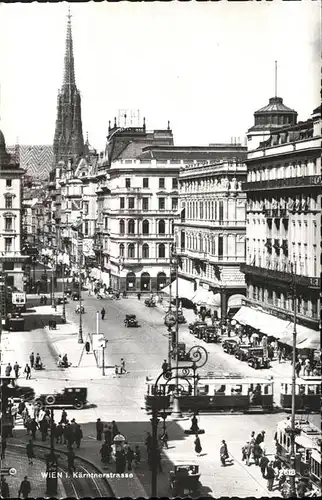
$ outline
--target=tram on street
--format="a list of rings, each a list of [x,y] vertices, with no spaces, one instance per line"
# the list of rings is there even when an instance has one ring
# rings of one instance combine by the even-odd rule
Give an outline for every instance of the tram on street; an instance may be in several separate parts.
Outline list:
[[[296,379],[295,390],[295,410],[314,411],[320,411],[321,405],[321,377],[313,376],[302,377]],[[286,410],[291,410],[292,404],[292,380],[290,379],[281,381],[280,402],[281,407]]]
[[[306,477],[315,486],[321,489],[321,441],[322,435],[321,430],[306,419],[296,419],[295,424],[295,471],[298,476]],[[291,423],[291,419],[288,418],[281,421],[277,424],[277,429],[275,437],[277,454],[283,462],[290,466],[291,436],[290,438]]]
[[[225,411],[233,410],[246,412],[251,411],[269,412],[273,410],[273,381],[269,378],[247,378],[234,376],[232,377],[221,377],[197,378],[194,383],[192,377],[187,377],[184,383],[180,378],[179,387],[179,400],[180,408],[184,411]],[[150,409],[156,396],[162,397],[168,406],[167,407],[171,406],[171,398],[166,401],[165,396],[173,396],[176,390],[176,385],[170,382],[167,385],[166,382],[158,384],[157,386],[149,381],[147,384],[147,391],[145,397],[145,401],[146,409]]]

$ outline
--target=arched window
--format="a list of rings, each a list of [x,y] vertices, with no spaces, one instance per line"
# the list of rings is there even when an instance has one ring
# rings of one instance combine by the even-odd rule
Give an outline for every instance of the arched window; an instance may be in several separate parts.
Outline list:
[[[125,233],[125,225],[124,220],[120,220],[119,223],[119,229],[120,235],[124,235]]]
[[[159,272],[157,276],[157,289],[159,290],[165,287],[167,279],[166,278],[166,274],[163,272]]]
[[[149,246],[146,242],[144,245],[143,243],[142,250],[142,258],[146,259],[149,258]]]
[[[158,257],[160,258],[164,258],[165,256],[165,245],[163,244],[159,244],[158,247]]]
[[[135,289],[136,281],[136,277],[134,273],[133,272],[129,272],[126,277],[126,286],[127,290],[131,290]]]
[[[144,220],[142,224],[142,230],[143,234],[149,234],[149,222],[148,220]]]
[[[134,234],[135,230],[135,221],[132,219],[131,218],[128,222],[128,234]]]
[[[120,257],[124,257],[124,245],[122,242],[119,246],[119,255]]]
[[[164,220],[160,220],[158,223],[158,233],[161,234],[165,234],[165,222]]]
[[[134,243],[130,243],[128,246],[128,258],[134,258],[135,256],[135,248]]]

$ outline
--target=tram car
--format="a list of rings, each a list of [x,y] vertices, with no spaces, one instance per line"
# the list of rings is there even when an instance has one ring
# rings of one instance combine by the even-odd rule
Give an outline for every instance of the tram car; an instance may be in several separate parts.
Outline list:
[[[296,379],[295,392],[295,409],[298,411],[302,410],[306,412],[309,411],[320,412],[321,406],[321,377],[315,376],[304,376]],[[286,410],[291,410],[292,406],[292,379],[281,381],[280,402],[281,407]]]
[[[186,377],[186,382],[179,383],[179,400],[180,408],[184,411],[194,412],[205,411],[228,411],[232,410],[248,412],[248,411],[269,412],[273,410],[273,383],[272,379],[264,378],[244,378],[235,376],[231,377],[197,378],[196,380]],[[177,387],[169,382],[164,381],[155,386],[155,383],[147,382],[147,391],[145,397],[145,404],[147,410],[151,409],[155,396],[172,396],[173,396]],[[171,397],[170,398],[167,409],[171,404]]]
[[[296,458],[295,465],[295,470],[297,475],[309,479],[311,484],[320,489],[321,487],[321,441],[322,435],[321,430],[306,419],[296,419],[295,424],[295,454]],[[290,467],[291,437],[290,438],[291,425],[291,419],[288,418],[281,421],[277,424],[277,429],[275,437],[277,455]]]

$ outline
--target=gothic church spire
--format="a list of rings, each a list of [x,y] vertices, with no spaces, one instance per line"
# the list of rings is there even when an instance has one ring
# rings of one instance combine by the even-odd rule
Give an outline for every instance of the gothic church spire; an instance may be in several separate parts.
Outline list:
[[[70,9],[67,18],[67,25],[64,62],[64,72],[63,83],[61,89],[58,93],[57,104],[57,114],[54,141],[53,145],[55,161],[55,165],[62,160],[67,165],[68,161],[77,162],[84,152],[84,143],[82,127],[81,108],[81,97],[76,85],[75,76],[73,46],[71,19]]]

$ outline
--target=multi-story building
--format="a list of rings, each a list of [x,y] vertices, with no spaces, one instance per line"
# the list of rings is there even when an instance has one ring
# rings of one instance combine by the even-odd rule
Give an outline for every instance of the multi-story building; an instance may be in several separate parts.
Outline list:
[[[245,262],[246,206],[246,195],[242,190],[242,182],[246,180],[246,166],[244,162],[246,155],[246,147],[227,145],[218,148],[226,158],[199,164],[186,165],[180,172],[179,179],[179,192],[181,216],[175,227],[177,253],[180,257],[179,278],[185,279],[179,283],[179,292],[180,296],[211,307],[217,311],[221,309],[221,317],[225,317],[227,313],[227,307],[233,307],[241,303],[240,295],[245,293],[245,279],[240,270],[240,264]]]
[[[21,255],[22,212],[22,177],[25,173],[20,167],[15,157],[7,153],[4,135],[0,130],[0,271],[6,275],[6,285],[15,290],[23,291],[23,272],[22,267],[25,257]]]
[[[297,300],[296,313],[298,324],[298,343],[313,335],[312,330],[318,330],[319,311],[320,273],[321,145],[321,107],[318,107],[307,121],[274,130],[269,139],[261,143],[259,147],[248,152],[247,161],[248,174],[247,182],[243,184],[243,189],[247,194],[247,239],[246,262],[242,267],[246,277],[247,289],[246,306],[239,311],[238,316],[240,320],[257,328],[264,324],[266,329],[271,328],[273,337],[282,336],[285,331],[291,337],[292,328],[287,328],[294,316],[294,303],[292,299],[291,282],[295,282]]]

